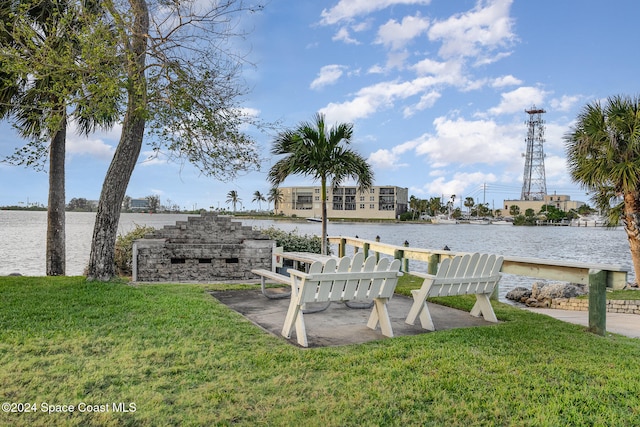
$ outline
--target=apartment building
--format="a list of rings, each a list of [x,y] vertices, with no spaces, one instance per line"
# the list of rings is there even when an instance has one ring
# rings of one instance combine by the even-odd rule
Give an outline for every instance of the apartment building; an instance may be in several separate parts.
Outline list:
[[[327,189],[327,217],[332,218],[359,219],[395,219],[401,214],[407,211],[408,197],[408,188],[393,186],[374,186],[367,190],[360,192],[356,186],[341,186]],[[321,218],[321,186],[311,186],[309,187],[280,187],[283,197],[283,202],[278,204],[276,214],[309,218]]]

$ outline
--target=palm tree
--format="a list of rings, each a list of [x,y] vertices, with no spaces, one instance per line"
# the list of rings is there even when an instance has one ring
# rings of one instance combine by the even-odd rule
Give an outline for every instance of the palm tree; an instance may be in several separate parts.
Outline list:
[[[319,113],[314,116],[314,122],[303,122],[294,129],[281,132],[275,138],[271,152],[275,156],[286,156],[274,164],[270,170],[268,176],[271,183],[276,187],[292,174],[300,174],[310,176],[320,181],[321,187],[322,225],[322,255],[327,253],[326,243],[327,237],[327,213],[326,209],[327,195],[327,181],[331,180],[332,187],[338,187],[342,181],[348,178],[356,179],[358,187],[362,190],[370,188],[373,182],[373,173],[370,166],[364,157],[347,147],[351,142],[353,131],[353,123],[340,123],[327,129],[325,122],[325,116]]]
[[[259,191],[255,191],[253,195],[254,196],[252,200],[252,202],[256,202],[256,200],[259,204],[259,208],[261,211],[261,202],[266,200],[265,196]]]
[[[12,119],[21,136],[31,141],[7,160],[11,163],[39,168],[48,153],[49,177],[46,244],[46,275],[64,275],[66,267],[65,218],[65,168],[67,124],[70,115],[75,118],[82,134],[88,134],[98,126],[108,128],[115,123],[118,96],[103,96],[91,92],[92,83],[106,80],[106,76],[115,70],[114,64],[107,61],[91,64],[92,59],[82,55],[83,50],[91,52],[90,44],[108,46],[108,28],[100,25],[100,9],[97,0],[83,3],[82,7],[74,7],[71,2],[42,1],[36,2],[5,2],[0,8],[0,21],[5,29],[0,36],[0,42],[4,50],[0,78],[3,83],[0,92],[0,119]],[[51,61],[59,65],[52,70]]]
[[[466,197],[464,202],[464,206],[468,208],[469,216],[470,218],[471,216],[471,209],[474,205],[475,203],[473,198],[471,197]]]
[[[279,188],[274,186],[269,191],[268,197],[268,201],[274,203],[274,214],[277,214],[277,210],[279,205],[284,202],[284,196],[282,192]]]
[[[232,204],[234,213],[236,212],[236,205],[241,202],[241,198],[238,195],[237,191],[236,190],[232,190],[228,192],[227,197],[226,203],[228,204],[230,203]]]
[[[581,110],[573,127],[564,137],[570,173],[573,179],[594,195],[593,199],[597,207],[608,216],[609,225],[614,226],[622,222],[628,238],[637,284],[640,279],[640,97],[614,96],[608,98],[604,106],[598,101],[588,104]]]

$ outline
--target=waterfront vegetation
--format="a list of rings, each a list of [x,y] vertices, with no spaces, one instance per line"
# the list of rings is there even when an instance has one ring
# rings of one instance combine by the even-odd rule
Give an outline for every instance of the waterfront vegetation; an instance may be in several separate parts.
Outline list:
[[[255,285],[131,285],[125,282],[86,282],[84,277],[0,277],[0,386],[2,401],[57,405],[135,403],[136,412],[109,413],[0,413],[0,425],[257,425],[417,425],[537,425],[635,425],[640,416],[640,364],[640,340],[614,335],[604,337],[585,332],[585,328],[495,302],[499,325],[449,330],[331,348],[300,349],[264,331],[210,296],[206,290],[244,288]],[[397,291],[405,294],[419,285],[419,279],[404,275]],[[474,298],[455,297],[445,300],[451,305],[470,310]]]

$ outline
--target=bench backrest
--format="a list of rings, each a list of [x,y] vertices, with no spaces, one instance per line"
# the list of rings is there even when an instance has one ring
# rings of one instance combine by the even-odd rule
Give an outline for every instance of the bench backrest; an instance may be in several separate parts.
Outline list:
[[[474,253],[444,259],[441,263],[429,290],[429,296],[439,296],[473,294],[491,294],[500,279],[500,272],[503,261],[503,257],[494,255]]]
[[[352,258],[344,257],[337,261],[333,259],[327,261],[324,266],[319,262],[315,262],[310,266],[308,274],[304,275],[300,286],[299,303],[334,301],[369,300],[376,298],[391,298],[395,289],[400,272],[400,260],[395,259],[390,262],[388,258],[383,258],[376,264],[376,256],[370,256],[365,261],[363,256],[357,254]]]

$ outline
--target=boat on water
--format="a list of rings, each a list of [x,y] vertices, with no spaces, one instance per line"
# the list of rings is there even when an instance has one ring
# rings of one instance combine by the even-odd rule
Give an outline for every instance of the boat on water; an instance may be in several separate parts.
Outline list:
[[[469,220],[469,224],[480,225],[487,225],[491,224],[491,221],[488,219],[480,218],[476,218],[478,219],[471,219]]]
[[[307,221],[312,222],[322,222],[322,219],[320,218],[314,217],[313,217],[306,218]]]
[[[431,222],[434,224],[458,224],[458,222],[455,218],[443,215],[441,215],[431,218]]]
[[[500,219],[496,220],[492,220],[491,223],[491,224],[496,225],[513,225],[513,220],[511,219]]]
[[[607,220],[600,216],[587,216],[585,215],[571,221],[570,225],[578,227],[603,227],[607,225]]]

